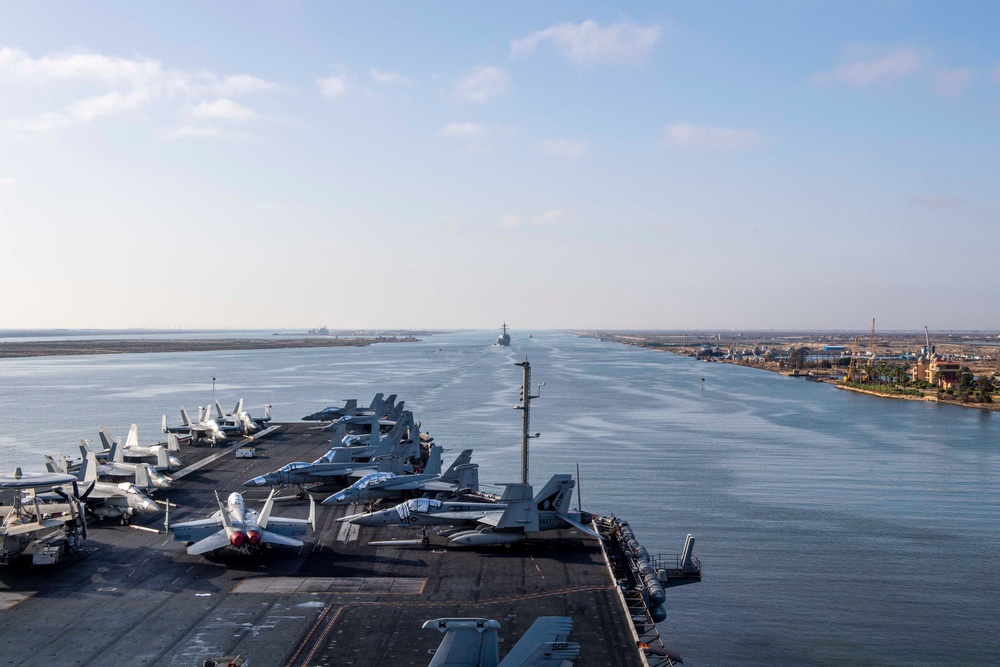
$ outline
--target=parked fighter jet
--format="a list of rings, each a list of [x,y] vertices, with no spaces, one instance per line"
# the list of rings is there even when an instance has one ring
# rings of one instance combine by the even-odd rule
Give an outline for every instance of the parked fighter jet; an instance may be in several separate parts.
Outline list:
[[[304,489],[305,485],[310,485],[308,490],[332,492],[343,488],[344,479],[359,478],[371,472],[393,472],[399,474],[404,473],[404,463],[410,444],[401,442],[387,455],[379,457],[378,462],[360,463],[350,461],[349,447],[331,451],[338,455],[331,456],[330,452],[313,463],[293,462],[281,467],[277,470],[244,482],[243,486],[252,487],[290,485],[298,485]]]
[[[435,629],[445,634],[428,667],[543,667],[549,665],[553,667],[565,667],[572,664],[580,655],[580,643],[566,641],[572,629],[571,617],[553,617],[538,617],[503,659],[499,660],[497,631],[502,626],[495,620],[480,618],[445,618],[425,621],[422,629]]]
[[[371,422],[369,435],[346,435],[346,425],[339,424],[330,441],[331,447],[327,454],[316,462],[331,462],[335,460],[356,460],[365,461],[388,454],[403,441],[403,435],[409,433],[411,446],[408,456],[414,456],[418,453],[420,440],[418,425],[413,425],[412,414],[407,411],[387,435],[382,437],[378,421],[375,417],[370,417]]]
[[[269,403],[264,405],[264,418],[254,418],[247,412],[243,410],[243,399],[240,398],[232,413],[225,413],[217,399],[215,402],[216,414],[216,420],[221,430],[229,435],[247,436],[259,430],[263,425],[271,420]]]
[[[315,501],[310,502],[310,514],[308,519],[271,517],[274,492],[273,489],[260,512],[247,508],[241,493],[230,493],[225,506],[216,494],[219,510],[207,519],[185,522],[166,526],[173,534],[175,540],[188,543],[187,553],[193,555],[219,551],[227,547],[232,547],[244,553],[255,552],[264,549],[269,545],[281,545],[301,547],[303,542],[295,538],[305,535],[310,527],[315,531]]]
[[[373,415],[380,416],[393,410],[397,394],[390,395],[388,399],[383,401],[383,393],[377,393],[368,408],[358,408],[356,399],[346,400],[343,407],[331,406],[302,418],[306,421],[331,421],[346,416],[368,416]]]
[[[64,547],[75,550],[87,535],[86,524],[76,488],[70,494],[61,490],[61,485],[75,485],[76,478],[69,474],[26,472],[18,468],[12,473],[0,473],[0,491],[11,490],[13,496],[0,504],[0,561],[5,562],[15,557],[31,555],[35,559],[40,555],[44,557],[46,547]],[[53,493],[63,502],[47,504],[37,492],[59,489]],[[37,562],[54,562],[53,558]]]
[[[324,427],[324,430],[332,430],[341,424],[346,425],[348,429],[364,427],[370,425],[372,418],[377,416],[379,425],[384,430],[389,430],[395,426],[397,421],[402,418],[404,411],[404,402],[399,402],[391,411],[381,415],[343,416]]]
[[[173,433],[189,435],[193,442],[207,442],[213,446],[227,437],[219,427],[218,423],[211,417],[211,409],[199,407],[198,422],[192,422],[183,406],[181,406],[182,425],[178,427],[168,427],[166,414],[162,419],[162,428],[164,433]]]
[[[347,488],[322,500],[322,505],[336,505],[368,503],[378,499],[400,498],[410,493],[416,494],[435,493],[454,493],[460,490],[478,492],[478,465],[469,463],[472,453],[471,449],[464,450],[455,460],[445,473],[441,474],[440,447],[434,446],[431,451],[425,472],[419,474],[399,475],[389,472],[377,472],[368,474]]]
[[[146,463],[133,463],[111,462],[106,464],[96,463],[97,481],[118,483],[123,482],[133,483],[140,491],[152,493],[157,490],[170,488],[172,480],[161,474],[152,466]],[[49,455],[44,455],[47,471],[79,475],[84,461],[88,455],[94,456],[93,452],[89,451],[85,445],[81,445],[82,458],[78,461],[70,461],[64,454],[60,454],[58,458],[54,458]]]
[[[90,514],[100,518],[117,518],[126,526],[134,515],[160,512],[161,508],[141,491],[135,484],[126,482],[118,483],[97,481],[97,461],[93,452],[88,452],[77,474],[77,479],[85,489],[79,497]],[[64,497],[69,491],[64,485],[59,496]],[[42,493],[43,498],[50,500],[56,499]],[[148,470],[146,467],[139,470]]]
[[[142,446],[138,445],[137,425],[132,423],[128,434],[123,443],[119,437],[118,441],[111,441],[103,427],[100,428],[100,437],[105,448],[106,462],[131,463],[148,463],[154,466],[157,470],[166,471],[179,470],[182,466],[181,460],[174,455],[180,451],[179,443],[176,435],[168,432],[166,445],[159,444],[150,446]],[[81,440],[83,444],[89,448],[89,441]]]
[[[344,517],[338,520],[366,526],[392,525],[413,526],[444,525],[477,527],[472,530],[459,531],[448,536],[453,544],[469,546],[506,545],[526,540],[527,533],[566,528],[574,528],[597,539],[604,539],[596,531],[586,525],[592,521],[591,514],[583,512],[569,512],[569,506],[575,482],[570,475],[555,475],[532,500],[530,484],[508,484],[498,503],[465,503],[454,501],[441,501],[424,498],[412,499],[388,509],[376,512]]]

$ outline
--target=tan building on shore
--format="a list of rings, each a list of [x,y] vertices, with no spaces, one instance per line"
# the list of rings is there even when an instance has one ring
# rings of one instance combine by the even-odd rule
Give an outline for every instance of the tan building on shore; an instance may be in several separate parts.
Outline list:
[[[914,365],[912,369],[912,379],[921,380],[946,389],[952,389],[958,384],[961,365],[959,362],[947,361],[933,358],[929,361],[922,356]]]

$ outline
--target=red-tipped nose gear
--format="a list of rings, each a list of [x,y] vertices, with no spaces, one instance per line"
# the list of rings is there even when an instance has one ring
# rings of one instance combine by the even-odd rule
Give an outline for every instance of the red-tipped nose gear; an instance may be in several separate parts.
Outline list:
[[[261,538],[260,531],[252,530],[247,532],[246,536],[248,541],[250,545],[256,545],[260,542]]]
[[[234,547],[238,548],[243,546],[246,539],[246,535],[241,531],[233,531],[230,537],[230,542]]]

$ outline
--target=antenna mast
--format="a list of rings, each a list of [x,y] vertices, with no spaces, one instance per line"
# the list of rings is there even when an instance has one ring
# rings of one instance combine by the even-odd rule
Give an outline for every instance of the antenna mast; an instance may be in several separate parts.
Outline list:
[[[523,382],[521,388],[521,403],[513,408],[522,411],[522,460],[521,483],[528,484],[529,472],[529,466],[528,443],[530,439],[539,437],[541,433],[530,434],[530,401],[540,397],[540,389],[544,382],[538,385],[538,394],[534,395],[530,394],[531,370],[530,363],[526,360],[515,364],[523,368]]]

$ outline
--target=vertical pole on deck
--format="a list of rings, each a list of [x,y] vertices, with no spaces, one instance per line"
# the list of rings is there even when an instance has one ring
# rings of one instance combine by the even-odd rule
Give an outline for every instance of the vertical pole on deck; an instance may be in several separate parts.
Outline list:
[[[530,439],[539,437],[540,433],[530,434],[530,400],[540,397],[540,387],[545,383],[539,384],[539,394],[532,395],[530,391],[531,373],[530,363],[526,360],[515,364],[523,368],[523,382],[521,388],[521,403],[514,408],[522,411],[522,452],[521,483],[529,484],[529,449],[528,444]]]

